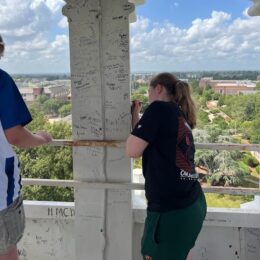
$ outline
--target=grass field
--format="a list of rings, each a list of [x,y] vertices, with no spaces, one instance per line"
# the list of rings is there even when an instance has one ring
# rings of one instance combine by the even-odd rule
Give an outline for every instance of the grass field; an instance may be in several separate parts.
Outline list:
[[[254,196],[233,195],[225,194],[215,194],[208,193],[206,196],[208,207],[213,207],[234,208],[240,208],[240,204],[248,202],[254,200]],[[248,176],[243,179],[243,183],[242,187],[249,188],[258,188],[259,186],[259,177],[260,176],[255,173]]]
[[[208,207],[214,207],[233,208],[239,208],[240,206],[240,204],[251,201],[255,198],[252,196],[233,195],[225,194],[208,194],[210,193],[206,194],[206,198]]]

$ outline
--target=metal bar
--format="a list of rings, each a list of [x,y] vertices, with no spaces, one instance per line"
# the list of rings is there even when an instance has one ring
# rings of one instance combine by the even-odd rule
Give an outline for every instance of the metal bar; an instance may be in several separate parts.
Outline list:
[[[260,195],[260,189],[258,188],[245,188],[225,187],[215,186],[212,186],[208,187],[203,187],[203,191],[206,193],[213,193],[222,194],[239,195],[247,195],[245,196],[252,195]]]
[[[90,189],[106,189],[135,190],[144,190],[144,184],[134,183],[123,183],[101,182],[89,182],[73,180],[64,180],[42,179],[31,179],[23,179],[23,185],[27,186],[30,185],[48,186],[63,187],[82,187]],[[210,186],[212,187],[203,187],[204,192],[209,193],[227,194],[236,195],[260,195],[260,188],[245,188],[223,187],[216,187]]]
[[[46,179],[39,179],[27,178],[23,178],[22,181],[23,185],[26,186],[34,185],[45,186],[66,187],[83,187],[91,189],[116,189],[137,190],[144,190],[144,186],[143,184],[135,183],[119,183],[99,182],[91,182],[72,180],[66,180]]]
[[[59,139],[61,140],[55,139],[50,143],[50,145],[55,146],[59,146],[64,147],[62,146],[77,147],[82,147],[86,146],[93,147],[117,147],[125,141],[113,140],[67,140]]]
[[[228,144],[210,143],[195,143],[196,149],[202,149],[219,150],[237,150],[246,151],[244,150],[251,151],[260,151],[260,144],[236,144],[232,143]]]
[[[72,140],[54,139],[50,144],[53,146],[63,146],[78,147],[82,146],[99,147],[117,147],[121,146],[125,144],[125,140]],[[244,150],[251,151],[260,151],[260,144],[238,144],[232,143],[228,144],[212,143],[195,143],[196,149],[200,149],[221,150],[237,150],[246,151]]]

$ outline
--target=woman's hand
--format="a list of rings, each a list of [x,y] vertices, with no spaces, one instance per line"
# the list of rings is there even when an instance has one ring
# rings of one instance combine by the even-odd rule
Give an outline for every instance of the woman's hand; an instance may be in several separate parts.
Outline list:
[[[132,103],[131,108],[131,112],[132,116],[135,114],[139,114],[141,110],[142,106],[142,102],[139,100],[133,100]]]
[[[142,106],[142,102],[139,100],[133,100],[132,103],[131,107],[132,123],[132,129],[133,129],[139,120],[139,114],[141,110]]]

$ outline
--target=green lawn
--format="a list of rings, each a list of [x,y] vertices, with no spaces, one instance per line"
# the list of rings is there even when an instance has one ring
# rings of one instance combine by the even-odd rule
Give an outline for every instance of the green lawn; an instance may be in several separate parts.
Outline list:
[[[255,198],[252,196],[233,195],[225,194],[213,194],[207,193],[206,196],[207,203],[208,207],[214,207],[233,208],[239,208],[240,206],[240,204],[251,201]]]
[[[214,207],[235,208],[240,208],[240,204],[254,200],[254,196],[233,195],[225,194],[217,194],[207,193],[206,196],[207,203],[208,207]],[[251,188],[258,188],[259,186],[259,175],[253,174],[252,174],[245,177],[244,177],[242,186],[240,187]]]

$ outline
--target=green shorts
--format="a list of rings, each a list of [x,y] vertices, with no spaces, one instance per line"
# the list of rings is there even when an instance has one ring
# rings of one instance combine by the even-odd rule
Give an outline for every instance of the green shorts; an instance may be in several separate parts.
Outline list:
[[[18,197],[8,208],[0,211],[0,255],[2,254],[6,254],[9,250],[16,246],[16,245],[22,237],[24,231],[25,225],[25,218],[22,197]]]
[[[167,212],[147,212],[147,217],[145,222],[144,231],[141,244],[141,252],[143,257],[150,256],[154,260],[186,260],[188,254],[191,248],[193,248],[196,240],[201,230],[203,222],[206,216],[207,208],[205,197],[203,192],[194,203],[188,207],[183,209],[174,210]]]

